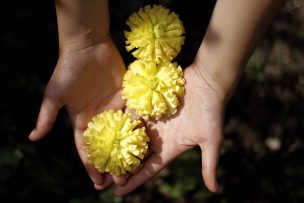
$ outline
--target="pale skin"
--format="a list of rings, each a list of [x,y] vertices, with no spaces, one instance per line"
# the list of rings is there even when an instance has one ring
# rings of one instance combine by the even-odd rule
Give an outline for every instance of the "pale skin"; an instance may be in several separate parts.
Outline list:
[[[221,143],[223,138],[223,121],[226,104],[229,99],[250,56],[260,37],[266,30],[276,13],[283,7],[285,0],[252,0],[248,1],[238,0],[218,0],[215,6],[207,31],[193,63],[185,71],[184,76],[186,80],[186,93],[182,101],[180,110],[174,118],[165,119],[159,122],[147,121],[148,131],[152,139],[151,144],[155,153],[145,164],[142,169],[129,179],[126,185],[117,187],[115,191],[116,195],[125,195],[155,175],[162,169],[172,160],[185,151],[196,146],[200,146],[202,153],[202,174],[205,185],[211,191],[216,193],[219,189],[216,178],[216,174]]]
[[[264,33],[275,15],[283,6],[286,0],[218,0],[215,7],[208,29],[193,63],[185,69],[184,76],[186,80],[186,94],[181,100],[181,105],[177,114],[171,118],[165,118],[157,122],[153,121],[146,121],[147,130],[151,138],[151,148],[155,152],[144,164],[142,168],[127,180],[123,177],[113,177],[100,174],[86,162],[86,155],[82,147],[82,133],[86,126],[88,120],[95,114],[105,109],[112,108],[116,109],[123,108],[124,103],[121,99],[120,91],[123,74],[125,70],[123,62],[109,36],[107,2],[102,0],[78,1],[71,3],[67,0],[57,0],[56,5],[58,20],[60,51],[59,60],[51,79],[47,86],[35,130],[29,135],[32,141],[40,139],[48,133],[52,126],[61,107],[66,106],[74,128],[76,145],[80,156],[94,184],[96,189],[102,189],[114,182],[118,185],[115,190],[115,194],[121,196],[129,193],[159,172],[180,154],[191,148],[198,146],[202,149],[202,174],[205,185],[211,191],[216,193],[219,189],[216,176],[220,148],[223,137],[223,120],[226,105],[238,81],[243,69],[262,34]],[[99,8],[104,12],[98,12]]]
[[[60,53],[58,61],[53,74],[45,90],[44,96],[36,126],[29,136],[30,140],[35,141],[44,137],[51,129],[59,111],[64,106],[67,110],[73,127],[75,142],[80,157],[95,187],[101,189],[103,183],[111,183],[113,178],[117,185],[126,183],[124,178],[107,176],[102,175],[92,166],[87,163],[87,155],[83,149],[83,131],[86,129],[88,121],[95,115],[107,109],[120,109],[124,107],[124,102],[121,98],[121,86],[123,74],[125,73],[125,66],[119,53],[109,35],[109,22],[107,1],[94,0],[76,1],[56,0],[56,8],[58,23]]]

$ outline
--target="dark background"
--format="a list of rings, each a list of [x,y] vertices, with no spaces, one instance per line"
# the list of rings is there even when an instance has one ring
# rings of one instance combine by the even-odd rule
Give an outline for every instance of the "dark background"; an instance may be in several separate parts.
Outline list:
[[[201,179],[200,149],[193,149],[184,154],[166,168],[155,178],[124,198],[115,197],[112,193],[113,187],[101,192],[95,191],[84,169],[76,151],[71,127],[65,111],[61,110],[52,132],[43,140],[33,144],[26,137],[35,125],[44,89],[53,71],[58,55],[57,29],[54,2],[49,0],[18,0],[14,1],[6,1],[5,6],[1,6],[0,19],[2,30],[0,34],[0,82],[1,94],[0,111],[1,115],[0,130],[0,203],[18,202],[71,203],[124,202],[128,203],[151,202],[196,202],[225,203],[304,202],[304,146],[303,142],[304,124],[304,57],[304,0],[290,0],[263,37],[247,65],[237,88],[227,108],[225,124],[225,138],[222,149],[218,177],[222,190],[218,195],[208,192]],[[209,20],[214,4],[214,0],[196,1],[174,1],[168,0],[152,1],[134,0],[130,1],[117,0],[110,1],[111,17],[111,33],[127,65],[132,60],[124,48],[123,31],[126,27],[125,22],[130,14],[141,6],[152,3],[162,4],[178,14],[183,22],[186,30],[186,41],[181,52],[177,58],[178,63],[184,67],[190,64],[200,44]]]

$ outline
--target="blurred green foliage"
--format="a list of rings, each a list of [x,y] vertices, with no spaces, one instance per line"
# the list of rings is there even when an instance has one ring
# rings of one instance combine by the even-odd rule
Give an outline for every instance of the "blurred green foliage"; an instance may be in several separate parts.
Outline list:
[[[231,203],[240,202],[253,203],[276,202],[304,202],[304,146],[303,142],[304,122],[304,60],[303,56],[304,50],[304,2],[299,0],[290,0],[260,42],[248,63],[240,82],[227,108],[225,124],[225,134],[219,166],[219,179],[221,190],[218,194],[212,194],[205,188],[201,175],[201,151],[197,148],[190,150],[174,161],[156,177],[123,198],[113,196],[113,186],[103,191],[95,191],[77,154],[69,121],[65,111],[61,112],[51,133],[43,140],[33,144],[27,139],[27,135],[35,124],[44,88],[52,72],[58,56],[58,47],[54,1],[20,0],[10,2],[0,13],[4,28],[0,40],[0,80],[1,96],[0,109],[2,114],[0,126],[0,203],[27,202],[108,203],[175,202],[179,203],[190,202]],[[175,1],[170,0],[150,1],[135,0],[129,1],[110,1],[111,17],[111,33],[127,64],[132,60],[125,51],[123,33],[126,18],[141,6],[152,3],[161,3],[178,13],[186,28],[187,35],[185,44],[177,60],[184,68],[190,64],[199,46],[210,17],[214,4],[212,0],[204,1],[204,7],[199,5],[203,2]]]

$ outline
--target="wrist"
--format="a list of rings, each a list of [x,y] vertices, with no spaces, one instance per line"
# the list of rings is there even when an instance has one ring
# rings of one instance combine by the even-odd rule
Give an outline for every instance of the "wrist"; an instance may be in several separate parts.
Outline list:
[[[76,43],[66,44],[62,46],[59,46],[59,58],[66,58],[70,56],[77,56],[82,57],[89,58],[93,59],[94,57],[96,59],[105,54],[107,54],[113,50],[117,48],[116,47],[113,41],[109,35],[107,35],[100,39],[100,40],[93,43],[88,44],[87,42],[81,41],[80,41]]]
[[[80,49],[94,45],[98,44],[108,37],[109,33],[109,21],[108,0],[83,0],[79,1],[61,0],[56,0],[56,10],[58,26],[59,44],[60,48],[71,47],[75,49]]]
[[[72,39],[66,40],[59,40],[59,52],[69,52],[85,50],[89,50],[95,47],[97,47],[101,45],[105,45],[108,44],[109,41],[112,41],[110,34],[109,33],[107,34],[100,34],[99,36],[95,36],[93,37],[89,35],[84,34],[80,34],[76,36]]]
[[[285,0],[258,0],[244,1],[240,0],[236,1],[226,1],[217,1],[207,30],[194,62],[203,76],[211,83],[222,92],[224,92],[225,99],[229,99],[235,88],[238,82],[242,72],[249,58],[261,37],[269,25],[274,16],[284,4]]]
[[[228,101],[233,93],[233,92],[239,81],[243,68],[240,64],[226,63],[223,64],[221,61],[226,61],[222,59],[216,59],[212,60],[211,57],[206,60],[204,58],[199,58],[197,57],[193,63],[193,67],[202,80],[206,83],[213,89],[214,89],[220,98],[225,101]]]

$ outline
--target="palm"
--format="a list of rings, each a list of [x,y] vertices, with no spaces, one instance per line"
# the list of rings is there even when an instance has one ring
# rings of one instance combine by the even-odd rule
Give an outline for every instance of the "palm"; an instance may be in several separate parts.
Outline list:
[[[83,133],[89,120],[96,114],[101,112],[106,109],[119,109],[125,106],[120,94],[123,75],[125,71],[124,64],[119,53],[110,39],[109,39],[100,44],[79,50],[71,50],[61,53],[55,70],[47,86],[36,127],[35,132],[34,130],[29,139],[36,140],[40,139],[47,134],[52,127],[60,107],[65,106],[70,117],[74,131],[75,141],[80,157],[84,164],[95,185],[100,185],[103,180],[102,176],[91,166],[87,164],[87,156],[83,149]]]
[[[218,153],[222,136],[222,123],[224,102],[216,91],[196,72],[194,67],[188,67],[185,72],[186,86],[185,84],[186,93],[181,102],[180,110],[177,114],[170,118],[166,118],[159,121],[147,121],[146,124],[149,135],[151,139],[151,148],[155,154],[147,161],[142,169],[135,175],[129,179],[127,184],[123,187],[118,187],[116,190],[117,194],[122,195],[127,193],[151,177],[155,175],[171,161],[183,152],[198,145],[201,147],[203,159],[203,177],[208,188],[212,191],[216,191],[215,171],[218,157]]]
[[[68,53],[60,58],[55,71],[46,90],[46,94],[51,94],[49,95],[61,100],[67,109],[72,120],[75,130],[83,130],[86,126],[89,119],[94,115],[106,109],[111,108],[119,109],[123,107],[124,103],[120,96],[122,79],[125,70],[123,62],[113,44],[110,42],[108,44],[91,48],[94,50],[83,50],[76,52]]]

